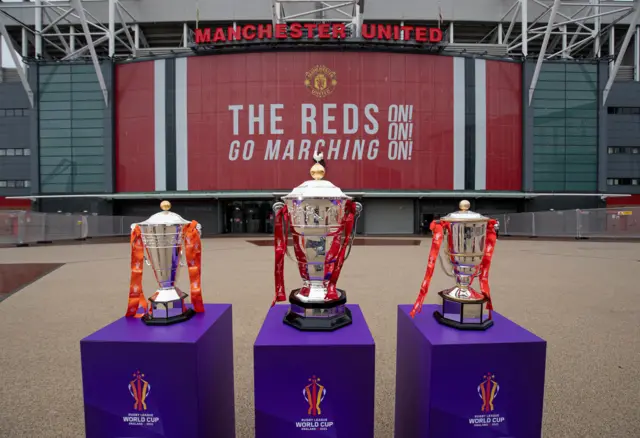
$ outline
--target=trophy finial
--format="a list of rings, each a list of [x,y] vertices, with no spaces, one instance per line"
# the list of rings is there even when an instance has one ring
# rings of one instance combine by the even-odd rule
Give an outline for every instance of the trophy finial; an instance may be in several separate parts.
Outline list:
[[[169,201],[165,200],[161,202],[160,207],[163,211],[166,211],[170,210],[171,206],[171,204]]]
[[[311,177],[315,180],[322,180],[325,175],[325,168],[323,164],[324,162],[323,157],[323,153],[316,151],[313,156],[315,163],[312,167],[310,171]]]
[[[470,203],[468,200],[464,200],[459,203],[459,207],[461,211],[468,211],[470,208]]]

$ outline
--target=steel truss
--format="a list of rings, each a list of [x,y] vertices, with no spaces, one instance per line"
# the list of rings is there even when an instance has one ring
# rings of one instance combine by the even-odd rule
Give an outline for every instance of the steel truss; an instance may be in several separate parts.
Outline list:
[[[125,47],[130,56],[135,56],[141,42],[144,46],[148,46],[144,37],[135,19],[118,0],[74,0],[62,1],[34,0],[30,2],[16,2],[6,3],[0,0],[0,32],[9,46],[14,48],[10,52],[24,88],[33,108],[34,98],[22,60],[29,57],[31,43],[36,60],[56,59],[63,60],[91,59],[95,70],[104,99],[105,105],[109,105],[107,89],[96,50],[97,46],[107,44],[109,57],[115,57],[116,41]],[[108,2],[109,19],[106,25],[99,22],[83,5],[89,2]],[[33,27],[26,24],[14,16],[17,9],[33,10],[35,15]],[[21,28],[21,41],[18,45],[10,34],[6,26],[17,26]],[[15,51],[21,49],[21,57]]]
[[[526,58],[537,58],[536,68],[529,89],[529,104],[531,104],[543,62],[550,59],[573,59],[579,54],[594,58],[606,58],[602,54],[602,44],[608,41],[607,57],[610,62],[610,76],[601,101],[605,105],[609,92],[623,59],[632,36],[636,34],[636,40],[640,39],[638,29],[639,0],[625,2],[609,0],[514,0],[511,7],[487,37],[491,37],[499,43],[507,45],[507,53],[512,56],[522,56]],[[614,30],[617,23],[631,15],[631,19],[621,47],[616,51]],[[530,54],[531,43],[536,44],[542,41],[538,53]],[[639,58],[636,54],[635,77],[637,81],[640,74]],[[529,9],[542,10],[536,17],[529,17]],[[607,23],[603,25],[602,17],[607,17]]]
[[[272,5],[273,15],[272,19],[274,26],[277,24],[284,24],[293,22],[344,23],[351,35],[355,37],[360,37],[363,20],[364,4],[364,0],[327,0],[323,1],[311,0],[272,0]]]

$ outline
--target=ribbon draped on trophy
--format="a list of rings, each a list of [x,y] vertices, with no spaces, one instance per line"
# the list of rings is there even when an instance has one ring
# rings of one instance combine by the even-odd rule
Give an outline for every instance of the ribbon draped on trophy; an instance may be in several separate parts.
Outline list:
[[[495,220],[470,211],[470,202],[462,201],[459,206],[460,211],[448,215],[438,221],[433,221],[430,226],[432,233],[432,242],[425,275],[416,301],[410,314],[412,317],[421,312],[422,306],[428,292],[438,257],[445,274],[456,279],[456,286],[438,293],[442,301],[442,311],[435,311],[434,316],[439,323],[456,328],[467,330],[484,330],[494,325],[490,314],[493,309],[488,278],[496,241]],[[450,268],[446,268],[439,251],[446,237],[445,251]],[[471,285],[476,278],[479,278],[480,292],[476,291]]]
[[[161,206],[162,212],[157,213],[145,221],[131,226],[131,273],[129,299],[125,317],[141,318],[147,325],[166,325],[188,320],[196,313],[204,312],[204,307],[201,289],[201,226],[195,221],[188,221],[170,211],[171,205],[168,201],[162,201]],[[142,287],[143,267],[144,263],[150,265],[160,288],[150,297],[147,304]],[[190,280],[190,295],[192,307],[188,307],[185,300],[189,296],[176,286],[181,266],[186,264],[182,262],[183,246]]]
[[[325,175],[325,165],[322,154],[316,154],[310,173],[313,179],[305,182],[296,188],[273,207],[275,213],[274,234],[275,266],[275,296],[272,305],[287,299],[284,283],[284,260],[286,255],[293,259],[287,249],[289,234],[292,238],[295,257],[299,273],[303,281],[303,286],[292,291],[289,296],[291,307],[284,320],[285,323],[301,330],[318,331],[334,330],[351,323],[351,313],[346,306],[346,292],[336,286],[344,263],[350,252],[355,234],[356,222],[362,207],[329,181],[323,179]]]

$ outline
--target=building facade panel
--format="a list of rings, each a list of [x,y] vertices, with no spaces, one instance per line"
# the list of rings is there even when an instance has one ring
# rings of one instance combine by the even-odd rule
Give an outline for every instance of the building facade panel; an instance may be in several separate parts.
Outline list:
[[[607,149],[607,165],[606,169],[607,191],[613,193],[627,193],[640,194],[640,82],[618,82],[612,87],[607,104]]]
[[[0,196],[17,196],[29,194],[31,185],[30,170],[31,145],[29,132],[30,122],[30,105],[25,92],[20,83],[0,83]]]
[[[384,53],[300,52],[270,52],[262,53],[185,57],[124,64],[117,67],[117,192],[174,191],[286,190],[308,177],[307,165],[317,149],[330,164],[331,181],[347,190],[520,190],[522,114],[515,100],[520,94],[519,88],[509,94],[495,82],[506,81],[519,85],[519,64],[443,56]],[[494,162],[512,162],[507,172]]]
[[[496,61],[486,61],[486,93],[487,97],[486,106],[486,190],[506,190],[517,191],[522,190],[522,150],[523,146],[522,77],[522,64]]]
[[[156,88],[160,98],[164,95],[164,83],[155,84],[157,80],[161,80],[164,76],[156,77],[155,70],[164,67],[161,61],[146,61],[116,65],[115,96],[115,106],[116,122],[115,126],[116,148],[116,191],[121,192],[152,191],[156,189],[155,171],[156,167],[156,155],[163,156],[155,153],[156,142],[155,127],[155,106],[157,99]],[[164,113],[160,107],[157,112],[159,117]],[[160,135],[158,142],[164,139],[164,135]]]
[[[39,145],[38,151],[39,173],[39,193],[46,194],[77,193],[103,193],[112,191],[112,117],[105,100],[92,64],[38,65],[38,123]],[[111,64],[107,63],[103,67],[103,73],[109,88],[111,80]]]
[[[598,65],[560,62],[549,62],[543,65],[531,105],[533,115],[532,138],[532,156],[533,190],[544,192],[596,192],[598,188],[599,103]],[[536,68],[533,63],[526,63],[528,69]]]

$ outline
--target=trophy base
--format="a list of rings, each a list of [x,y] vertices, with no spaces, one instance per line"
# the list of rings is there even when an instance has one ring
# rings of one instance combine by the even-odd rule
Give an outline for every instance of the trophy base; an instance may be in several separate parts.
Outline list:
[[[433,312],[434,317],[438,323],[461,330],[466,330],[483,331],[493,326],[493,320],[488,317],[486,307],[488,301],[486,298],[478,299],[457,299],[447,295],[447,290],[437,293],[442,299],[442,310]]]
[[[301,289],[296,289],[291,292],[289,299],[291,306],[284,318],[283,322],[288,325],[302,331],[333,331],[351,324],[352,322],[352,315],[350,310],[346,306],[346,291],[338,289],[340,296],[338,300],[327,301],[323,302],[304,302],[297,298],[297,294]]]
[[[152,317],[148,314],[141,318],[143,322],[147,325],[152,326],[159,326],[170,325],[178,323],[187,321],[193,317],[196,313],[193,309],[189,308],[187,311],[177,315],[166,318],[159,317]]]
[[[164,296],[158,292],[156,298],[149,298],[149,306],[152,310],[141,318],[146,325],[153,326],[165,326],[187,321],[193,317],[196,313],[191,307],[183,311],[185,301],[188,296],[186,293],[177,288],[160,290],[169,300],[164,300],[158,301],[158,298]]]

